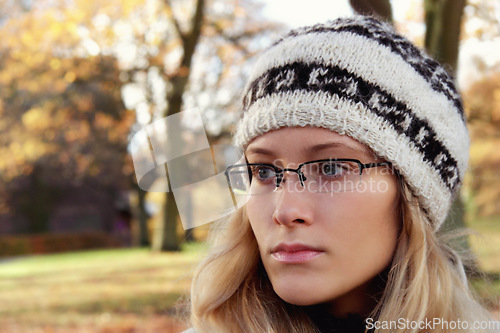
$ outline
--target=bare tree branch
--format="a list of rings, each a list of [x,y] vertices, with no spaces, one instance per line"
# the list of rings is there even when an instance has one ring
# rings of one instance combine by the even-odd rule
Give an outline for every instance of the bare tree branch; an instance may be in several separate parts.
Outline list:
[[[191,28],[190,33],[186,36],[184,48],[184,56],[180,66],[190,68],[192,57],[195,48],[200,36],[203,23],[203,16],[205,0],[197,0],[196,5],[196,9],[194,14],[191,20]]]
[[[169,80],[171,87],[166,96],[167,108],[164,113],[165,117],[175,114],[181,111],[184,93],[188,82],[194,52],[200,36],[203,23],[205,0],[197,0],[195,13],[193,15],[191,21],[191,27],[189,33],[182,33],[173,13],[171,15],[172,19],[182,41],[183,47],[183,55],[179,67]],[[160,229],[154,236],[152,244],[152,248],[157,251],[178,250],[178,242],[176,234],[177,221],[179,214],[172,191],[168,191],[165,195],[164,211]],[[170,121],[167,126],[167,131],[171,131],[169,126],[175,126]],[[169,5],[169,0],[165,0],[167,5]],[[167,176],[168,179],[168,172],[166,168]],[[175,143],[178,145],[182,143]]]
[[[173,8],[171,4],[170,0],[165,0],[165,3],[168,8],[169,6],[169,10],[167,11],[174,26],[176,30],[176,31],[183,42],[184,44],[185,42],[186,37],[180,26],[179,22],[176,18],[172,8]]]
[[[269,31],[277,30],[280,26],[280,24],[274,23],[266,23],[246,30],[240,33],[236,34],[229,34],[216,22],[210,22],[206,24],[215,31],[216,35],[221,37],[242,52],[247,56],[254,54],[246,48],[243,44],[246,39],[255,38],[255,36]]]

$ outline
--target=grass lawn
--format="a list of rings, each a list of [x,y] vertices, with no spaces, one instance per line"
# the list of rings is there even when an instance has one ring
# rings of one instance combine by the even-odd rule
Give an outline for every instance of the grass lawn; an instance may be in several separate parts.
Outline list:
[[[186,326],[180,321],[175,319],[174,306],[178,299],[189,292],[189,286],[194,266],[203,255],[203,248],[199,245],[185,246],[184,251],[179,253],[153,253],[147,249],[123,249],[80,252],[19,258],[0,261],[0,333],[30,333],[41,332],[60,333],[64,332],[89,333],[118,333],[123,332],[132,333],[181,332]],[[492,311],[497,311],[500,304],[500,218],[479,220],[469,223],[469,227],[481,236],[470,236],[470,243],[473,250],[478,256],[480,268],[490,276],[490,281],[476,280],[471,284]],[[494,315],[500,320],[500,313]]]
[[[469,239],[472,250],[477,257],[480,269],[486,274],[486,280],[477,280],[472,282],[472,285],[482,299],[484,304],[493,310],[496,314],[495,319],[500,320],[500,217],[493,218],[477,219],[468,223],[469,228],[476,232],[476,235],[471,235]]]
[[[0,262],[0,332],[178,332],[184,328],[183,323],[173,319],[174,306],[179,297],[188,293],[193,268],[203,254],[202,247],[190,245],[181,253],[153,253],[147,249],[123,249],[80,252],[10,259]]]

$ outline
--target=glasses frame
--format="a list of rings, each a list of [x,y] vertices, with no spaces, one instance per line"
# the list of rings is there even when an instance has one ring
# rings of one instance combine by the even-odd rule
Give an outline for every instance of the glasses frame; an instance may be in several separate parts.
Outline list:
[[[301,186],[305,188],[304,181],[306,180],[305,176],[302,171],[302,168],[306,165],[321,162],[351,162],[356,163],[359,167],[359,176],[361,176],[364,170],[377,167],[386,166],[392,167],[392,162],[381,162],[363,163],[356,159],[347,159],[341,158],[339,159],[323,159],[310,161],[299,164],[296,169],[290,168],[281,168],[276,166],[272,164],[264,163],[254,163],[238,164],[232,165],[225,169],[225,173],[227,180],[228,184],[233,192],[233,189],[229,174],[231,169],[239,167],[249,166],[247,167],[256,166],[268,166],[274,169],[276,176],[276,186],[275,190],[279,187],[283,179],[284,173],[288,171],[296,173],[298,175]],[[252,180],[252,175],[249,171],[249,178],[250,184]]]

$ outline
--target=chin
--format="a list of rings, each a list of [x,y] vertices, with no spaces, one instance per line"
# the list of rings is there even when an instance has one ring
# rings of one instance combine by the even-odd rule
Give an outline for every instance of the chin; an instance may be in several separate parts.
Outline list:
[[[325,293],[318,290],[311,290],[311,286],[290,286],[282,287],[278,285],[273,284],[273,288],[276,294],[284,301],[291,304],[299,306],[306,306],[318,304],[327,301],[327,299],[324,299]]]
[[[324,302],[327,301],[319,297],[314,297],[311,295],[298,295],[297,293],[293,293],[279,294],[278,292],[278,296],[284,301],[290,304],[296,305],[299,306],[307,306],[319,304]]]

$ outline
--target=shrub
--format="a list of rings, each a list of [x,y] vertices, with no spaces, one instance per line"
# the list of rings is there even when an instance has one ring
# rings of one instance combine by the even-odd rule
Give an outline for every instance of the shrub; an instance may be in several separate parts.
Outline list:
[[[46,234],[28,235],[0,236],[0,257],[19,256],[19,255],[40,254],[65,252],[89,249],[119,247],[118,241],[108,234],[103,232],[82,232],[80,233],[68,233]]]

